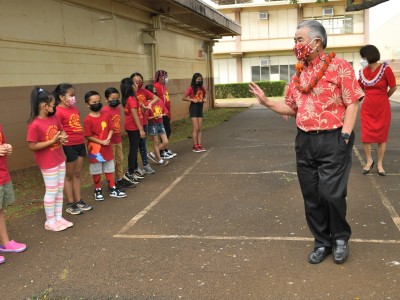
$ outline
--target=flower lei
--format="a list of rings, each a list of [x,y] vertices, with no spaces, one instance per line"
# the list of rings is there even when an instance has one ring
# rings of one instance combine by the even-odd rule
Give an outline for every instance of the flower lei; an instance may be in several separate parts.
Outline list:
[[[328,55],[326,55],[323,61],[323,64],[321,68],[317,73],[311,80],[309,84],[305,87],[300,86],[300,76],[302,72],[304,69],[304,64],[301,60],[295,65],[296,73],[294,79],[294,84],[296,89],[303,93],[309,93],[311,90],[317,83],[322,77],[327,69],[333,57],[335,57],[335,54],[336,53],[332,52]]]
[[[376,76],[370,80],[366,79],[363,72],[364,68],[359,71],[359,75],[360,80],[364,86],[372,86],[379,82],[383,75],[385,70],[388,65],[385,61],[382,65],[380,70]]]

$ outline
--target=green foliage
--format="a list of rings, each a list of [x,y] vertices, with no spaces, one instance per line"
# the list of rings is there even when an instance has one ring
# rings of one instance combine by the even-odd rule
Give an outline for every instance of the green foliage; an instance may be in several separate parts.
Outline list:
[[[249,91],[248,83],[235,83],[231,84],[215,84],[215,93],[217,99],[238,98],[252,98],[254,97]],[[285,81],[258,81],[257,83],[267,96],[271,97],[282,96],[283,94],[286,83]]]

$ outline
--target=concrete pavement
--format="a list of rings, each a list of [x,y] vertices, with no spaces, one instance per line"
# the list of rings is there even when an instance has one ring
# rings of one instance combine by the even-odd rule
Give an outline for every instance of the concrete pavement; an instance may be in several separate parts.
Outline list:
[[[124,199],[108,199],[101,203],[95,203],[90,189],[84,191],[85,200],[95,205],[95,209],[80,216],[67,216],[76,226],[59,234],[43,230],[44,216],[43,211],[8,225],[12,237],[29,245],[26,253],[6,255],[7,263],[0,266],[0,292],[3,299],[24,299],[46,294],[52,299],[293,299],[400,299],[400,204],[398,195],[400,190],[399,132],[400,126],[400,104],[392,103],[393,112],[392,127],[385,161],[386,177],[378,176],[375,169],[368,175],[361,175],[363,160],[358,127],[348,194],[348,219],[353,231],[349,259],[344,265],[336,265],[330,256],[320,265],[309,265],[306,258],[313,247],[313,241],[306,224],[302,200],[295,168],[294,140],[296,132],[294,119],[285,120],[257,104],[218,127],[204,131],[204,144],[209,150],[204,154],[192,153],[190,140],[171,146],[180,155],[164,168],[157,168],[157,173],[148,177]]]

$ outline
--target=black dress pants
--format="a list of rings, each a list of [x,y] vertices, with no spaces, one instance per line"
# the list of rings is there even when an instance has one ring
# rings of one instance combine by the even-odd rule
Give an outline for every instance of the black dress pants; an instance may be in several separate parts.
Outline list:
[[[352,133],[348,143],[341,137],[341,129],[315,134],[310,134],[303,131],[299,130],[296,139],[295,149],[296,153],[297,171],[300,185],[304,200],[306,218],[309,228],[315,239],[315,247],[332,246],[333,241],[337,239],[349,240],[351,233],[351,229],[346,220],[346,213],[347,207],[346,203],[347,187],[352,160],[352,149],[354,142],[354,133]]]

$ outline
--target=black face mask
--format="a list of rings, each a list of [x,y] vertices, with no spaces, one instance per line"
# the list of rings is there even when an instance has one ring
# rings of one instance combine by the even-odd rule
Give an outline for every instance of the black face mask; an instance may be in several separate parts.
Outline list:
[[[118,99],[114,99],[116,100],[111,100],[108,102],[109,106],[113,107],[117,107],[120,103],[120,100]]]
[[[97,112],[101,110],[102,106],[102,103],[97,103],[93,104],[89,106],[90,110],[94,111],[92,112]]]
[[[203,81],[198,81],[196,82],[197,86],[201,87],[203,85]]]
[[[56,111],[56,106],[53,107],[53,112],[48,112],[48,117],[50,117],[54,115],[55,115]]]

